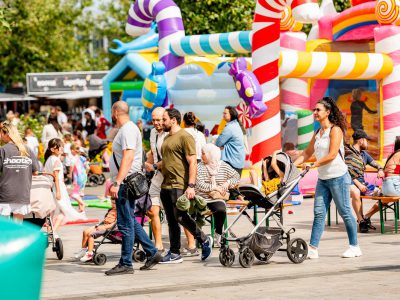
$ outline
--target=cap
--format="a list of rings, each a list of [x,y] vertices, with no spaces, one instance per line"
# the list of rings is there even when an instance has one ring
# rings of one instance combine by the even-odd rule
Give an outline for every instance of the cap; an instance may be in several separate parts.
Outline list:
[[[370,140],[370,137],[366,134],[364,130],[358,129],[353,133],[352,137],[354,141],[358,140],[362,138],[366,138],[366,139]]]

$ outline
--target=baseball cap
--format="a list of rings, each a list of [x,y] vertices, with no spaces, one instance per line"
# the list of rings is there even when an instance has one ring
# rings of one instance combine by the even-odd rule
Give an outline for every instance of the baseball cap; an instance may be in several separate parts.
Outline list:
[[[367,138],[365,139],[370,140],[370,137],[366,134],[364,130],[358,129],[353,133],[352,137],[354,141],[355,140],[358,140],[362,138]]]

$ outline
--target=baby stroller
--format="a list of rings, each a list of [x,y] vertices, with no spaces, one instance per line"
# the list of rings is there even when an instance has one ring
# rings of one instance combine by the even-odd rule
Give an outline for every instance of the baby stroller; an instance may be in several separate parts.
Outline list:
[[[107,260],[107,256],[103,253],[98,252],[99,247],[104,244],[121,244],[122,240],[122,234],[118,230],[116,222],[110,229],[105,232],[100,241],[95,241],[95,246],[93,250],[93,262],[97,265],[104,265]],[[140,198],[136,200],[135,216],[142,227],[144,226],[145,219],[145,215],[147,211],[151,205],[151,201],[148,193]],[[136,241],[133,250],[132,255],[132,259],[136,262],[144,262],[146,259],[146,254],[143,250],[139,248],[139,242]]]
[[[282,222],[282,214],[283,202],[290,194],[304,176],[308,171],[308,167],[302,174],[293,164],[289,156],[284,153],[277,153],[277,159],[278,165],[280,169],[285,174],[278,190],[267,195],[264,195],[257,186],[249,184],[243,185],[238,188],[238,192],[249,202],[247,207],[241,210],[232,223],[224,231],[221,236],[219,260],[222,265],[229,267],[234,263],[235,257],[235,253],[229,246],[229,242],[236,242],[239,249],[239,262],[242,267],[247,268],[252,266],[255,258],[266,263],[276,251],[286,251],[289,259],[296,264],[301,263],[307,258],[308,250],[307,242],[300,238],[291,239],[291,234],[295,233],[295,227],[285,231]],[[231,230],[232,226],[239,220],[243,214],[255,225],[251,232],[245,236],[237,237]],[[266,214],[258,224],[254,224],[245,210],[254,206],[265,209]],[[271,166],[271,157],[265,158],[267,172],[270,179],[278,176]],[[264,227],[260,226],[270,217],[276,222],[277,227]],[[282,249],[283,241],[287,243],[287,247]],[[229,231],[231,237],[225,237]]]
[[[30,201],[31,205],[31,213],[25,217],[25,221],[29,222],[38,226],[41,228],[46,224],[48,241],[48,245],[52,245],[52,251],[56,253],[58,259],[62,261],[64,253],[63,248],[63,244],[61,238],[54,236],[53,230],[53,226],[50,214],[54,212],[56,208],[55,200],[52,191],[53,181],[54,183],[54,176],[49,173],[40,173],[40,175],[32,177],[31,197]],[[46,176],[51,176],[53,180],[49,179],[50,178]]]

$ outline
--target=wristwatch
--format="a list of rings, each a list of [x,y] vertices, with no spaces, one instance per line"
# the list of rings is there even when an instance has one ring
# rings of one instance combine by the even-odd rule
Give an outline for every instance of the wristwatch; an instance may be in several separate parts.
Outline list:
[[[191,183],[189,183],[188,186],[190,188],[195,188],[195,184]]]
[[[153,164],[153,167],[155,171],[159,169],[158,168],[157,164]]]
[[[116,181],[115,181],[111,184],[115,187],[119,187],[121,185]]]

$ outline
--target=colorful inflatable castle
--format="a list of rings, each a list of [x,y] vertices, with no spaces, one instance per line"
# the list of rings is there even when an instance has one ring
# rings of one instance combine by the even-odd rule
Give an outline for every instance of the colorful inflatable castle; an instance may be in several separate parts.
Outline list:
[[[305,149],[315,129],[311,110],[317,100],[326,95],[333,96],[346,115],[350,127],[361,126],[374,138],[372,151],[376,158],[383,158],[391,151],[396,133],[400,128],[400,70],[398,66],[400,54],[399,8],[394,0],[359,3],[339,14],[335,11],[331,0],[324,0],[320,7],[316,2],[307,0],[291,1],[257,0],[252,31],[186,36],[179,7],[171,0],[137,0],[130,9],[126,30],[128,34],[139,38],[126,45],[118,41],[118,48],[114,52],[126,55],[105,79],[103,106],[106,114],[110,114],[111,103],[116,99],[130,99],[129,94],[121,88],[117,91],[116,86],[124,86],[113,81],[128,81],[132,70],[139,75],[142,87],[146,78],[153,73],[153,78],[139,98],[139,87],[134,97],[136,106],[148,113],[158,105],[173,105],[183,112],[193,110],[209,128],[219,123],[224,105],[236,105],[243,123],[248,128],[249,140],[252,151],[250,158],[253,163],[257,163],[277,149]],[[220,57],[226,54],[240,55],[251,52],[252,58],[246,58],[247,68],[252,70],[259,88],[243,89],[243,82],[237,83],[236,75],[229,71],[234,58]],[[160,61],[164,66],[157,76],[164,76],[164,83],[157,83],[152,70],[152,62]],[[364,108],[357,116],[352,106],[355,96]],[[300,29],[303,23],[312,23],[313,27],[308,37]],[[153,43],[146,48],[140,40],[148,37],[153,34]],[[156,95],[160,89],[166,91],[163,101]],[[261,94],[258,101],[249,100],[245,97]],[[154,30],[154,21],[158,27],[158,35]],[[350,128],[348,135],[353,134]]]

